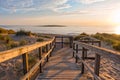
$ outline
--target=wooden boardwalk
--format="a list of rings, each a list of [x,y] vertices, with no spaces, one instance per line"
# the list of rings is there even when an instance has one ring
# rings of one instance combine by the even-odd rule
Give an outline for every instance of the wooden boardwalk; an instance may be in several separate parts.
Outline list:
[[[55,52],[53,52],[52,56],[49,60],[49,61],[44,67],[43,73],[41,73],[37,76],[36,80],[80,80],[81,74],[79,73],[81,73],[80,69],[80,65],[75,63],[75,59],[73,58],[72,57],[72,49],[70,48],[65,47],[67,48],[63,48]]]
[[[100,75],[100,70],[101,66],[100,61],[101,63],[101,57],[104,57],[109,59],[113,61],[118,64],[120,64],[120,53],[115,51],[106,49],[101,47],[100,42],[97,42],[100,45],[96,46],[94,44],[94,41],[89,41],[85,43],[77,41],[73,41],[73,38],[69,36],[57,36],[59,37],[54,37],[48,41],[41,42],[37,42],[33,44],[19,47],[9,50],[0,52],[0,63],[4,62],[13,58],[20,56],[22,56],[23,64],[23,70],[24,76],[21,77],[20,80],[92,80],[94,79],[97,80],[103,80]],[[31,69],[29,71],[29,55],[31,51],[35,51],[33,50],[38,50],[38,59],[39,59]],[[87,51],[93,51],[95,56],[93,57],[89,56],[88,54],[89,52]],[[94,62],[95,63],[91,64],[95,66],[91,66],[87,63],[88,59],[89,61],[93,61],[94,59]],[[36,78],[34,77],[38,74],[36,74],[38,70],[41,72],[42,69],[42,73],[41,74],[40,72]],[[61,42],[58,42],[56,38],[60,38],[58,40],[62,39],[61,40]],[[87,75],[86,72],[88,73],[89,70],[90,75]],[[93,44],[85,44],[89,42]],[[68,38],[67,40],[62,38]],[[50,57],[50,56],[52,52],[52,57]],[[74,55],[75,58],[73,58],[73,53]],[[117,71],[116,74],[118,74]],[[95,42],[96,44],[96,40]],[[73,50],[72,48],[73,46]],[[91,76],[92,74],[92,78]],[[43,55],[45,56],[42,56]]]

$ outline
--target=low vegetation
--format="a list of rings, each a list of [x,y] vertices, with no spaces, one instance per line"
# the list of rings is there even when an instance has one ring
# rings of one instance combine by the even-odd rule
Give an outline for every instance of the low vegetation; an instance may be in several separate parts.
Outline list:
[[[37,42],[41,42],[45,40],[43,38],[39,38],[38,37]]]
[[[83,32],[84,33],[82,33],[74,38],[74,40],[81,40],[79,39],[85,36],[90,36],[102,41],[106,42],[108,46],[111,45],[112,45],[112,46],[115,50],[120,51],[120,35],[114,34],[102,33],[98,33],[91,35],[89,35]]]
[[[29,64],[29,68],[30,68],[35,64],[37,60],[35,56],[31,55],[30,54],[28,60]]]
[[[1,28],[0,29],[0,34],[15,34],[15,31],[13,30],[9,30]]]
[[[32,35],[31,31],[27,31],[20,29],[22,30],[20,30],[16,32],[16,36],[31,36]]]
[[[79,39],[86,36],[90,36],[88,34],[83,32],[84,33],[82,33],[79,35],[75,37],[74,36],[74,40],[81,40]]]
[[[120,35],[114,34],[101,33],[97,33],[91,36],[94,37],[100,40],[107,42],[108,45],[112,45],[112,47],[116,50],[120,51]]]
[[[20,46],[26,45],[28,43],[27,40],[21,40],[19,43]]]

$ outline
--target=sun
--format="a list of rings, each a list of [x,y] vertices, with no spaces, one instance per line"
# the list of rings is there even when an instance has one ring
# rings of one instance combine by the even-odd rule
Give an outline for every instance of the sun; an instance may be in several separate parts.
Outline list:
[[[112,21],[116,24],[120,24],[120,10],[117,10],[113,12],[112,17]]]
[[[116,34],[120,34],[120,26],[119,26],[115,28],[115,32]]]

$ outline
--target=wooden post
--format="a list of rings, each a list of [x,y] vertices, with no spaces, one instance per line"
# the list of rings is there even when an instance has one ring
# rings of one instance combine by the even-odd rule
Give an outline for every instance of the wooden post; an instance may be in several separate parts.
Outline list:
[[[101,47],[101,41],[99,41],[99,47]]]
[[[85,58],[85,48],[83,46],[82,51],[82,60],[86,59]],[[85,73],[84,72],[84,64],[82,63],[81,67],[82,71],[81,69],[81,74]]]
[[[25,75],[28,71],[28,54],[26,53],[22,55],[23,61],[23,71]]]
[[[61,38],[61,46],[63,49],[63,35]]]
[[[95,63],[94,72],[98,77],[99,75],[100,63],[100,55],[99,54],[95,54]]]
[[[87,58],[87,49],[84,48],[84,58]]]
[[[39,60],[43,59],[42,58],[42,47],[40,47],[39,50]],[[41,62],[39,68],[40,66],[40,73],[42,73],[42,64]]]
[[[74,47],[72,46],[73,44],[73,37],[70,37],[70,48]]]
[[[56,47],[56,35],[55,38],[53,42],[54,47]]]
[[[94,45],[93,39],[92,41],[92,45]]]
[[[75,48],[75,43],[73,43],[73,58],[74,56],[75,52],[74,54]]]
[[[78,60],[78,56],[77,58],[78,50],[78,44],[76,44],[76,61],[75,61],[77,64]]]
[[[48,43],[46,46],[46,53],[48,53]],[[47,54],[47,58],[46,62],[48,62],[49,58],[49,56]]]
[[[52,49],[52,43],[50,43],[50,49]],[[50,52],[50,58],[52,56]]]

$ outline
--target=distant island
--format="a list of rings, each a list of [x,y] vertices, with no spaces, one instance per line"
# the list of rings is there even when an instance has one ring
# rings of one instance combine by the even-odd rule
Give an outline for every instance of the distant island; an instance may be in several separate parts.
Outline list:
[[[40,27],[68,27],[64,25],[39,25],[41,26],[37,26]]]

